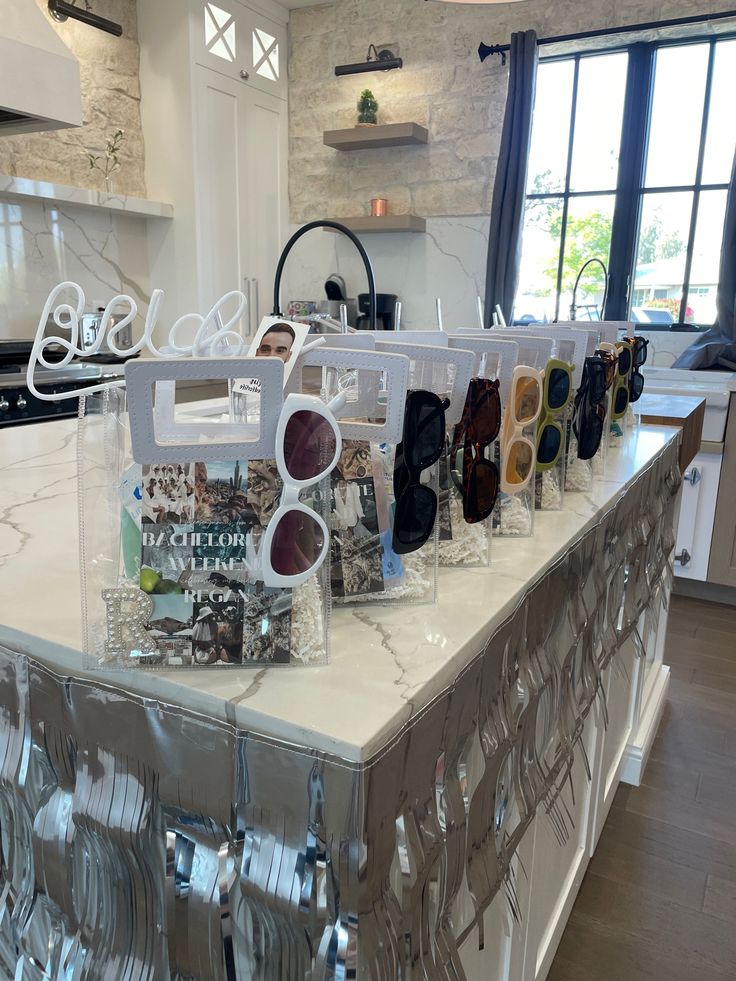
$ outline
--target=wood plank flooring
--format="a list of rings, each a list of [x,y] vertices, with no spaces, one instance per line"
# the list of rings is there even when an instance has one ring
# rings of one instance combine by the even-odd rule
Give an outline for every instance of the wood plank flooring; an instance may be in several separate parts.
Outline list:
[[[734,981],[736,977],[736,608],[676,596],[672,597],[664,661],[671,666],[670,696],[641,787],[620,786],[596,852],[590,864],[547,981]]]

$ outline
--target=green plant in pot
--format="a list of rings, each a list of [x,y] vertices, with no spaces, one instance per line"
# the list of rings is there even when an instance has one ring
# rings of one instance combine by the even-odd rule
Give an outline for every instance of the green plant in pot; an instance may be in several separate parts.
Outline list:
[[[374,95],[369,89],[365,89],[361,94],[357,104],[358,114],[358,125],[373,125],[377,124],[378,103]]]

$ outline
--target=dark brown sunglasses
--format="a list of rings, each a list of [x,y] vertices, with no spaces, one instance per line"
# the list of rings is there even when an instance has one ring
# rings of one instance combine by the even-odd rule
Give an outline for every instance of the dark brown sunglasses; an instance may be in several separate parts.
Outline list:
[[[611,352],[603,350],[598,350],[594,353],[601,358],[603,362],[604,371],[605,387],[606,392],[611,386],[615,380],[618,364],[618,357]]]
[[[501,406],[498,380],[476,378],[471,380],[468,390],[461,420],[455,428],[450,449],[450,473],[453,481],[462,495],[464,520],[468,523],[477,523],[488,517],[495,506],[499,483],[499,474],[495,462],[485,459],[483,452],[499,435],[501,419]],[[462,450],[462,475],[458,468],[458,455]]]

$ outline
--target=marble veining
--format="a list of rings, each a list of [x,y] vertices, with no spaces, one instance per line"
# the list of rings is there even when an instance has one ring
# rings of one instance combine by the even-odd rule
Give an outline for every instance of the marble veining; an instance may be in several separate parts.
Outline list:
[[[29,339],[35,334],[41,312],[50,290],[60,282],[67,280],[78,282],[85,292],[91,310],[104,305],[117,293],[127,293],[133,296],[144,314],[150,297],[146,219],[106,209],[83,208],[70,201],[64,206],[42,199],[4,199],[0,190],[0,339]]]
[[[88,671],[78,653],[81,643],[79,568],[75,465],[75,420],[61,421],[0,431],[0,456],[3,460],[3,503],[0,519],[0,594],[3,598],[0,642],[12,649],[29,652],[55,670],[123,686],[139,694],[181,704],[264,735],[308,745],[354,761],[364,760],[383,745],[414,713],[447,687],[478,650],[482,639],[516,606],[526,589],[620,498],[637,473],[677,438],[677,429],[637,426],[608,455],[604,476],[595,479],[589,493],[566,494],[564,511],[537,513],[532,539],[494,539],[491,569],[440,569],[438,602],[435,606],[342,608],[332,611],[332,662],[325,667],[226,672],[209,669],[176,672]]]
[[[484,294],[488,225],[487,215],[455,218],[428,218],[426,234],[387,234],[373,233],[363,236],[362,240],[373,265],[378,292],[397,294],[402,301],[402,325],[409,329],[436,328],[435,297],[441,297],[444,325],[450,329],[477,326],[476,297]],[[364,267],[354,246],[342,236],[316,230],[309,235],[308,248],[297,246],[290,255],[284,273],[281,299],[318,300],[325,298],[323,284],[330,273],[337,272],[345,278],[349,297],[367,292]]]

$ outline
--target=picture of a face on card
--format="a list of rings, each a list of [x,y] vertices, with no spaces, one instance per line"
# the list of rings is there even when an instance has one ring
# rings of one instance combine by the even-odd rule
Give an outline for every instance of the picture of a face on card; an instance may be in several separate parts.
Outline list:
[[[309,333],[309,325],[270,316],[264,317],[248,351],[248,357],[278,357],[284,364],[284,383],[286,383]],[[260,392],[260,381],[256,379],[241,379],[235,382],[234,391],[244,393]]]

